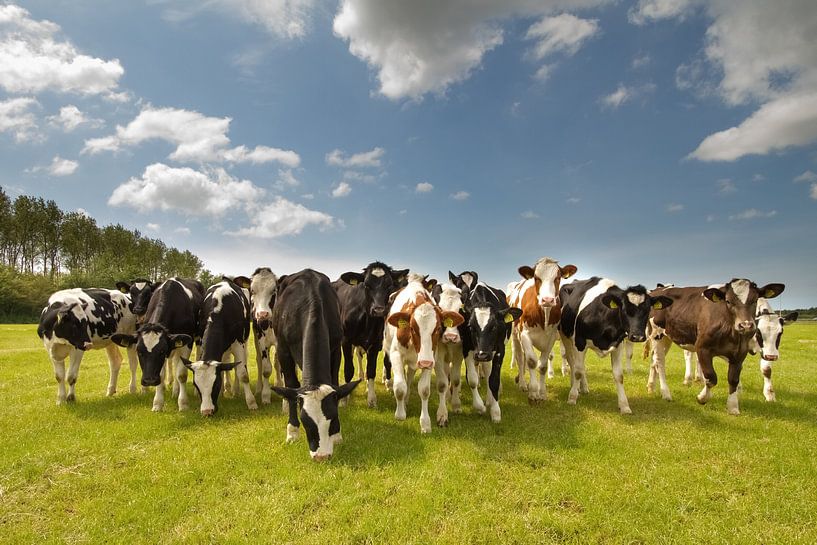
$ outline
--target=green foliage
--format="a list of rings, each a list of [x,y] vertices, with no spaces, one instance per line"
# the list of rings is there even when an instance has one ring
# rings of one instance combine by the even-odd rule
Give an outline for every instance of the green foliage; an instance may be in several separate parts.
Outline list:
[[[817,325],[797,323],[787,326],[774,374],[778,403],[764,402],[757,356],[748,359],[744,368],[740,417],[726,415],[726,365],[715,362],[721,380],[709,405],[699,406],[694,399],[700,387],[683,388],[683,357],[677,346],[668,353],[668,377],[675,400],[671,404],[645,392],[648,365],[636,355],[633,374],[624,375],[633,416],[620,416],[608,358],[587,357],[590,391],[574,407],[566,403],[570,379],[558,375],[549,382],[549,400],[532,407],[514,383],[507,359],[503,370],[502,423],[497,425],[471,411],[468,387],[463,390],[463,414],[451,416],[450,426],[421,437],[416,382],[411,391],[406,422],[394,421],[394,400],[377,379],[378,409],[367,409],[363,386],[353,393],[349,407],[340,409],[344,440],[329,463],[311,462],[303,436],[295,445],[284,444],[286,421],[279,401],[249,413],[242,397],[221,400],[219,413],[209,420],[200,417],[190,379],[187,385],[193,409],[179,414],[169,393],[164,413],[151,413],[151,395],[127,393],[128,370],[125,364],[115,398],[104,397],[108,371],[103,351],[90,351],[82,363],[75,404],[57,407],[51,366],[32,326],[0,326],[0,393],[5,407],[0,415],[0,525],[3,543],[114,543],[495,544],[817,544],[817,463]],[[433,419],[438,397],[434,388],[429,405]]]

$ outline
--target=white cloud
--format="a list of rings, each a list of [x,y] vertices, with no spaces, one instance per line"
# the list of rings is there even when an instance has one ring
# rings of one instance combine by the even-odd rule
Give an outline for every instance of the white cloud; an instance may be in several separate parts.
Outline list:
[[[291,169],[278,169],[278,179],[274,185],[278,189],[289,189],[297,187],[300,185],[300,181],[296,179]]]
[[[239,236],[249,236],[261,238],[273,238],[281,236],[300,234],[307,226],[316,225],[322,230],[342,225],[331,216],[322,212],[311,210],[299,204],[293,203],[279,196],[274,202],[259,207],[250,214],[251,227],[244,228],[224,234]]]
[[[650,64],[651,60],[651,56],[648,54],[642,54],[644,55],[639,55],[633,58],[631,62],[631,69],[639,69],[644,67]]]
[[[569,204],[576,204],[581,201],[581,199],[577,197],[570,197],[565,201]]]
[[[185,227],[181,227],[174,229],[174,232],[181,235],[188,235],[192,232],[189,228]]]
[[[676,213],[680,212],[685,209],[683,204],[675,203],[671,203],[666,206],[666,208],[667,212],[672,213]]]
[[[777,211],[775,210],[765,212],[752,208],[744,211],[735,215],[730,215],[729,218],[731,220],[745,220],[760,219],[771,218],[777,215]]]
[[[538,41],[532,52],[535,59],[539,60],[559,52],[568,55],[574,55],[587,40],[598,33],[599,29],[598,20],[594,19],[582,19],[568,13],[563,13],[556,16],[544,17],[529,28],[526,34],[526,39]]]
[[[108,204],[114,206],[126,206],[142,212],[147,212],[152,210],[177,211],[190,216],[201,215],[222,216],[228,211],[237,207],[254,205],[266,192],[249,181],[236,179],[222,169],[214,169],[207,173],[187,168],[175,168],[159,163],[148,165],[141,177],[134,177],[117,187],[108,200]]]
[[[261,26],[270,34],[279,39],[296,39],[304,37],[308,33],[315,0],[211,0],[204,2],[197,0],[169,0],[165,3],[171,6],[165,9],[163,13],[165,19],[175,22],[183,21],[191,18],[204,9],[214,9],[226,15],[239,19],[244,22]]]
[[[621,82],[616,90],[608,95],[603,96],[599,100],[602,106],[611,109],[617,109],[624,104],[638,97],[655,90],[655,85],[650,83],[639,86],[626,86]]]
[[[425,182],[421,182],[416,185],[415,190],[418,193],[427,193],[432,191],[434,187],[431,183]]]
[[[817,183],[811,185],[810,197],[815,200],[817,200]]]
[[[11,132],[17,142],[38,141],[42,138],[38,131],[37,119],[32,111],[32,108],[41,106],[36,99],[29,97],[11,98],[0,103],[0,133],[5,132]]]
[[[683,17],[688,11],[692,7],[697,3],[696,0],[639,0],[638,4],[630,9],[628,16],[631,22],[638,25],[643,25],[650,22],[668,18]]]
[[[533,78],[537,80],[542,82],[547,81],[550,77],[556,64],[544,64],[540,66],[534,74]]]
[[[753,175],[752,180],[754,182],[760,182],[765,180],[767,178],[762,174],[758,173]]]
[[[540,217],[538,214],[530,210],[521,213],[520,216],[524,219],[536,219]]]
[[[306,193],[308,194],[303,194],[302,193],[301,198],[308,200],[313,200],[314,198],[314,194],[310,193]]]
[[[60,108],[59,114],[48,117],[48,121],[54,126],[61,128],[64,132],[71,132],[81,125],[85,124],[91,127],[101,127],[102,121],[98,119],[90,119],[77,107],[73,105],[68,105]]]
[[[470,197],[470,193],[462,190],[457,192],[450,195],[451,199],[462,201],[467,199]]]
[[[358,153],[347,157],[342,150],[336,149],[327,154],[325,158],[327,164],[334,166],[345,168],[377,168],[381,167],[381,160],[386,151],[382,148],[376,147],[370,151]]]
[[[407,98],[418,100],[428,93],[442,94],[451,86],[468,78],[480,65],[485,54],[503,43],[502,20],[514,17],[540,17],[607,3],[607,0],[517,0],[487,1],[459,0],[415,2],[400,0],[343,0],[333,22],[334,34],[348,42],[350,52],[376,70],[380,94],[392,100]]]
[[[346,182],[340,182],[337,187],[335,187],[331,193],[333,198],[339,198],[347,196],[351,193],[352,189],[350,185]]]
[[[793,179],[794,182],[817,182],[817,173],[810,170],[807,170]]]
[[[151,231],[157,232],[160,231],[161,227],[159,224],[155,223],[146,223],[146,228]]]
[[[51,175],[60,177],[72,175],[79,167],[79,163],[76,161],[61,158],[56,155],[53,159],[48,171]]]
[[[377,177],[371,174],[355,171],[344,171],[343,174],[343,178],[345,181],[349,181],[369,183],[374,183],[377,179]]]
[[[732,194],[737,192],[737,187],[731,179],[726,178],[717,180],[716,185],[718,189],[718,193],[723,195]]]
[[[0,86],[8,93],[36,93],[51,91],[89,95],[109,94],[114,92],[124,71],[118,59],[106,60],[81,54],[70,41],[60,41],[57,37],[61,27],[49,21],[35,21],[27,10],[15,5],[2,5],[0,9]]]
[[[238,163],[247,162],[255,164],[274,161],[289,167],[297,167],[300,163],[300,158],[296,152],[263,146],[257,146],[253,149],[248,149],[244,145],[229,149],[230,140],[227,135],[231,118],[206,117],[199,112],[173,108],[155,108],[147,105],[127,126],[117,126],[114,135],[86,140],[82,153],[94,154],[104,151],[118,151],[124,147],[135,146],[145,141],[154,139],[163,140],[174,144],[178,147],[169,155],[170,159],[181,162],[229,162]]]

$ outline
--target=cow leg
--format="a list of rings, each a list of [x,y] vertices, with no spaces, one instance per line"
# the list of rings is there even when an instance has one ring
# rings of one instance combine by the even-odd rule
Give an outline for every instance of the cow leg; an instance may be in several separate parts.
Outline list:
[[[176,398],[179,394],[179,384],[176,379],[176,375],[177,371],[175,358],[171,357],[167,359],[165,367],[167,368],[166,377],[168,382],[168,386],[172,387],[172,396]]]
[[[736,416],[740,414],[739,405],[739,395],[740,377],[742,369],[742,361],[737,361],[729,360],[728,373],[727,377],[729,389],[729,394],[727,400],[727,410],[728,414]]]
[[[618,403],[621,414],[632,414],[623,384],[624,380],[621,363],[622,352],[626,353],[627,347],[622,347],[620,344],[611,354],[611,361],[613,377],[617,389]],[[632,348],[632,344],[630,344],[630,351]]]
[[[392,389],[392,366],[391,361],[388,354],[384,354],[383,363],[384,367],[383,383],[388,391]]]
[[[685,373],[683,383],[686,387],[687,386],[691,385],[693,381],[693,371],[697,376],[697,363],[694,351],[687,350],[683,350],[685,362]]]
[[[518,366],[518,372],[517,383],[520,390],[526,392],[530,389],[526,379],[526,372],[529,368],[531,375],[536,367],[538,359],[531,340],[527,330],[522,330],[519,341],[522,351],[522,361]]]
[[[624,358],[625,360],[624,371],[629,374],[633,372],[632,361],[633,354],[634,350],[634,346],[632,342],[625,339],[624,342]]]
[[[273,370],[271,351],[272,351],[274,347],[268,346],[262,349],[261,369],[260,373],[261,391],[261,403],[267,405],[271,403],[271,378]],[[276,364],[276,377],[275,382],[276,386],[280,386],[282,382],[280,371]]]
[[[72,349],[69,355],[69,367],[66,379],[68,386],[68,390],[66,398],[66,401],[70,402],[75,401],[75,386],[78,379],[79,369],[84,353],[80,350]]]
[[[159,412],[163,410],[165,399],[165,383],[163,375],[167,373],[167,369],[170,364],[168,359],[163,366],[162,371],[160,371],[160,383],[155,388],[152,410],[154,412]]]
[[[510,367],[512,368],[516,367],[517,369],[521,366],[522,356],[521,347],[519,339],[519,330],[518,326],[514,323],[512,327],[511,338],[511,358]]]
[[[666,354],[671,345],[672,341],[669,337],[665,336],[653,344],[653,360],[647,385],[647,389],[650,394],[654,391],[654,380],[657,373],[659,381],[662,398],[668,401],[673,400],[667,383],[665,369],[665,362]]]
[[[257,410],[258,406],[250,384],[250,379],[247,367],[247,361],[248,351],[245,343],[235,341],[232,346],[231,350],[233,357],[233,361],[240,363],[235,367],[236,371],[236,382],[240,382],[244,392],[245,401],[249,410]]]
[[[298,379],[296,368],[296,364],[287,347],[282,347],[279,345],[276,349],[276,360],[282,372],[285,387],[296,389],[300,388],[300,383]],[[286,398],[283,400],[282,410],[288,413],[288,420],[286,432],[286,443],[290,444],[298,440],[300,425],[298,417],[298,405],[296,401],[289,402]]]
[[[375,388],[376,371],[377,363],[377,357],[381,347],[369,347],[366,354],[366,368],[367,400],[368,407],[373,408],[377,407],[377,398]]]
[[[567,359],[566,354],[566,350],[563,344],[560,343],[561,368],[562,376],[568,376],[570,373],[570,368]]]
[[[231,371],[227,371],[223,373],[223,380],[222,384],[223,390],[223,395],[227,398],[231,398],[234,396],[233,391],[233,376]],[[228,361],[230,357],[231,353],[229,348],[221,355],[221,361]]]
[[[183,411],[189,409],[188,393],[187,395],[186,384],[188,377],[188,370],[181,362],[182,357],[188,359],[192,351],[187,345],[173,351],[169,361],[174,362],[174,366],[176,381],[176,385],[173,390],[178,390],[178,410]]]
[[[58,405],[62,404],[66,401],[65,374],[66,376],[65,365],[65,360],[58,360],[51,358],[52,363],[54,370],[55,377],[58,387],[56,403]]]
[[[263,373],[264,369],[264,352],[254,327],[253,329],[253,341],[255,349],[255,354],[257,373],[256,387],[255,394],[258,395],[262,394],[263,389],[264,375]]]
[[[775,402],[776,400],[775,392],[773,388],[772,379],[772,368],[771,363],[762,359],[760,361],[760,369],[764,379],[763,393],[767,402]]]
[[[364,361],[367,353],[364,349],[360,347],[356,347],[355,352],[356,359],[357,361],[358,377],[360,381],[366,380],[366,373],[365,375],[366,367]]]
[[[341,345],[343,359],[344,377],[344,382],[347,383],[351,382],[354,378],[354,374],[353,347],[351,342],[344,340]]]
[[[391,352],[391,358],[395,364],[393,366],[394,376],[393,391],[396,402],[395,419],[401,421],[406,420],[406,401],[408,390],[404,373],[404,367],[401,354],[396,350]]]
[[[492,362],[487,362],[483,367],[488,377],[487,381],[488,385],[487,392],[487,396],[489,411],[492,422],[497,423],[501,422],[501,411],[499,403],[501,380],[501,374],[502,358],[503,354],[497,354]]]
[[[694,378],[695,382],[703,382],[703,372],[699,363],[696,358],[695,374]]]
[[[712,356],[708,351],[700,350],[697,353],[698,358],[705,381],[704,387],[697,397],[698,404],[705,404],[711,399],[712,395],[711,389],[716,386],[718,381],[713,364]]]
[[[108,396],[113,396],[116,392],[118,378],[122,362],[122,358],[117,345],[112,343],[105,348],[109,364],[110,371],[109,376],[109,382],[106,394]]]
[[[126,351],[130,372],[129,392],[132,394],[137,394],[137,379],[138,357],[136,353],[136,347],[135,344],[127,348]],[[142,392],[146,392],[145,387],[143,387]]]
[[[580,391],[580,387],[585,374],[585,351],[578,351],[571,340],[570,345],[567,350],[571,371],[571,387],[568,398],[567,404],[576,404]]]
[[[437,413],[437,424],[442,427],[448,426],[448,416],[447,399],[449,386],[448,363],[443,354],[438,353],[435,358],[435,366],[436,382],[439,398],[439,403]],[[421,383],[423,379],[423,375],[421,373]]]
[[[420,425],[421,433],[430,433],[432,429],[428,408],[428,404],[431,390],[431,369],[421,369],[420,373],[420,377],[418,381],[418,393],[420,397],[421,403]]]
[[[552,353],[556,338],[557,332],[555,330],[546,336],[544,345],[542,347],[538,364],[538,388],[531,388],[532,396],[529,392],[529,401],[543,401],[547,400],[547,393],[546,378],[554,376],[552,363],[553,359]]]
[[[472,405],[474,410],[481,415],[485,413],[486,409],[479,392],[479,377],[473,357],[473,352],[471,352],[465,356],[466,370],[466,378],[469,386],[472,392]]]
[[[462,361],[462,357],[455,354],[450,365],[451,397],[452,412],[458,414],[462,412],[460,395],[461,385]]]

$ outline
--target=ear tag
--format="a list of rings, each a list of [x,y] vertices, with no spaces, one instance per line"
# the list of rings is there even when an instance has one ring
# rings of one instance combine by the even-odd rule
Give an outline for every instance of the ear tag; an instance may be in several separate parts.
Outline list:
[[[56,321],[57,325],[58,324],[61,322],[62,316],[59,314],[57,314]]]
[[[351,279],[349,283],[351,285],[357,285],[359,283],[357,279]]]
[[[449,317],[443,320],[443,324],[446,328],[450,328],[453,327],[453,319]]]
[[[722,297],[719,295],[716,294],[712,296],[711,300],[714,302],[718,302],[722,301]]]
[[[652,308],[656,310],[662,309],[663,307],[663,305],[661,301],[657,301],[653,304]]]
[[[183,347],[185,343],[181,340],[176,340],[175,343],[175,347],[178,348]]]
[[[401,329],[408,327],[408,321],[404,319],[400,319],[399,321],[398,319],[398,328]]]
[[[764,297],[768,298],[772,298],[775,296],[775,292],[773,290],[769,289],[764,293]]]
[[[507,313],[504,318],[504,322],[507,323],[512,323],[514,320],[514,318],[512,314],[511,313]]]
[[[119,291],[124,294],[128,294],[129,292],[123,288],[119,288]]]
[[[615,301],[611,300],[609,302],[609,308],[614,309],[618,308],[619,306]]]

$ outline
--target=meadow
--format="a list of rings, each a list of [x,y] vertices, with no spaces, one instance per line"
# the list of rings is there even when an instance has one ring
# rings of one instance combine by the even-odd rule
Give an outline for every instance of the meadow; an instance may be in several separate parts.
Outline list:
[[[740,417],[726,415],[726,363],[716,360],[720,380],[711,403],[702,407],[694,399],[701,386],[683,387],[683,355],[676,346],[669,352],[667,369],[674,402],[646,393],[647,366],[637,345],[632,374],[624,376],[633,416],[619,415],[609,361],[589,356],[589,395],[581,395],[577,407],[566,404],[569,380],[559,374],[549,382],[549,401],[533,407],[515,385],[508,354],[503,368],[502,423],[498,425],[470,410],[470,391],[463,389],[463,415],[451,415],[450,426],[422,437],[419,431],[419,398],[413,388],[406,422],[393,420],[394,400],[378,381],[378,409],[367,409],[362,387],[341,414],[344,440],[329,463],[312,463],[303,437],[294,445],[284,444],[286,420],[278,400],[250,414],[242,398],[221,400],[219,414],[206,420],[194,409],[180,414],[172,401],[162,413],[151,413],[151,395],[127,394],[128,369],[124,364],[116,397],[104,397],[108,370],[103,351],[88,352],[81,367],[76,403],[57,407],[52,367],[32,325],[2,325],[0,333],[0,543],[402,543],[635,543],[817,543],[817,324],[797,323],[787,326],[773,374],[778,403],[765,403],[757,356],[750,356],[744,366]],[[438,399],[434,390],[429,407],[433,418]],[[189,380],[193,407],[199,406]]]

